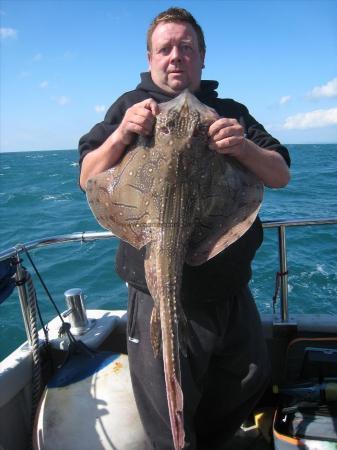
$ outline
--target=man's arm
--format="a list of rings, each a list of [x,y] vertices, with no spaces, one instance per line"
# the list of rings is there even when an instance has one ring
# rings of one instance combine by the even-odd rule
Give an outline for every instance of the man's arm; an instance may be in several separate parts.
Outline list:
[[[85,156],[82,163],[80,179],[80,186],[85,191],[88,179],[114,166],[119,160],[125,151],[126,147],[132,143],[136,135],[148,135],[152,132],[154,116],[158,114],[159,108],[156,102],[152,99],[147,99],[143,101],[135,104],[129,108],[127,110],[122,121],[118,127],[105,141],[102,145]]]
[[[253,142],[244,137],[244,129],[236,119],[220,118],[209,127],[209,144],[210,148],[224,154],[234,157],[246,167],[258,176],[267,187],[278,188],[286,186],[290,179],[290,173],[287,165],[284,159],[278,152],[260,147]]]
[[[262,148],[258,146],[248,139],[244,139],[244,140],[237,152],[236,158],[244,165],[261,179],[265,186],[272,188],[280,188],[286,186],[290,180],[290,173],[287,165],[282,155],[275,151]]]
[[[117,130],[111,134],[101,146],[87,154],[84,158],[81,166],[80,183],[81,188],[85,191],[88,179],[114,166],[118,161],[124,152],[126,147],[118,138]]]

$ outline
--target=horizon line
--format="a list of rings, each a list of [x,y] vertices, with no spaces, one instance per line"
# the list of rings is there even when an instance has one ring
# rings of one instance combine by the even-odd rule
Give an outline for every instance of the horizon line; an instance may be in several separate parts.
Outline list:
[[[44,149],[14,150],[1,150],[0,148],[0,154],[11,153],[22,153],[39,152],[43,152],[64,151],[78,151],[78,149],[76,148],[64,148],[60,149]],[[335,142],[316,142],[296,143],[283,143],[281,144],[285,146],[304,145],[337,145],[337,141]]]

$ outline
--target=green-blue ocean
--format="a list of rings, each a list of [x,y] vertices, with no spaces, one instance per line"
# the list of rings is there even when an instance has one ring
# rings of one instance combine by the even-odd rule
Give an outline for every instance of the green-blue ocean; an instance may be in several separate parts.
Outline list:
[[[76,150],[9,153],[0,153],[0,190],[1,220],[0,235],[0,252],[19,243],[26,243],[35,239],[77,232],[102,230],[91,214],[84,194],[78,187],[78,155]],[[117,245],[116,239],[97,242],[60,245],[35,250],[30,253],[59,308],[65,310],[64,291],[73,287],[81,287],[84,291],[88,308],[103,309],[126,308],[127,288],[114,272],[114,256]],[[337,314],[337,225],[324,225],[287,229],[288,279],[290,313]],[[292,160],[292,180],[286,188],[278,190],[266,189],[264,201],[260,214],[261,220],[328,218],[337,217],[337,144],[323,145],[288,145]],[[251,285],[256,301],[261,312],[273,312],[272,300],[275,289],[275,274],[278,270],[277,229],[266,229],[264,243],[257,253],[253,266],[254,273]],[[0,307],[0,361],[26,339],[18,298],[15,292]],[[48,320],[55,315],[46,295],[33,274],[36,283],[38,300],[44,320]],[[33,273],[29,261],[23,257],[25,266]]]

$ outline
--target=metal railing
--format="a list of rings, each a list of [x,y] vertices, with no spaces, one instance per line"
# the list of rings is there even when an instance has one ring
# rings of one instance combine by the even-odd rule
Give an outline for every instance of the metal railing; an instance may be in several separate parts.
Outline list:
[[[280,220],[263,221],[263,228],[278,228],[279,262],[280,288],[280,318],[282,323],[286,323],[289,319],[288,306],[288,279],[287,260],[286,237],[286,227],[312,226],[337,224],[337,217],[333,218]],[[20,279],[20,272],[21,268],[20,261],[20,254],[26,250],[30,250],[60,244],[75,242],[84,243],[99,240],[108,239],[116,237],[112,232],[89,232],[75,233],[44,238],[31,241],[24,244],[19,244],[0,253],[0,261],[15,257],[18,263],[17,272],[18,279]]]
[[[107,232],[102,231],[98,232],[81,232],[69,234],[55,236],[38,239],[22,244],[18,244],[4,251],[0,252],[0,261],[5,260],[9,258],[14,257],[18,254],[22,253],[25,249],[30,250],[49,246],[57,244],[69,243],[74,242],[79,242],[84,243],[97,240],[109,239],[115,237],[116,237],[113,233],[106,231]]]
[[[279,262],[280,286],[280,319],[282,323],[287,323],[289,320],[288,295],[288,274],[287,261],[286,238],[286,227],[292,227],[307,226],[326,225],[337,224],[337,218],[328,218],[324,219],[305,219],[283,220],[279,220],[263,221],[263,228],[278,228]]]

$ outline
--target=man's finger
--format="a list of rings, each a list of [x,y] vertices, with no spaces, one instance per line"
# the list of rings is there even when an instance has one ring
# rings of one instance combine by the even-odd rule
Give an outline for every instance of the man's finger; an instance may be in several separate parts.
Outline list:
[[[237,119],[221,118],[211,124],[208,131],[209,136],[213,136],[222,129],[225,128],[238,124]]]
[[[241,137],[243,136],[243,132],[242,128],[238,126],[233,125],[223,128],[222,128],[212,135],[211,138],[216,141],[218,141],[227,137],[233,136],[237,136]]]
[[[153,116],[156,116],[158,113],[159,115],[159,107],[157,103],[152,99],[147,99],[143,102],[142,102],[144,107],[152,112]]]
[[[220,153],[227,153],[227,149],[238,145],[242,143],[244,139],[243,136],[230,136],[218,141],[212,141],[209,145],[210,148],[219,152]]]

